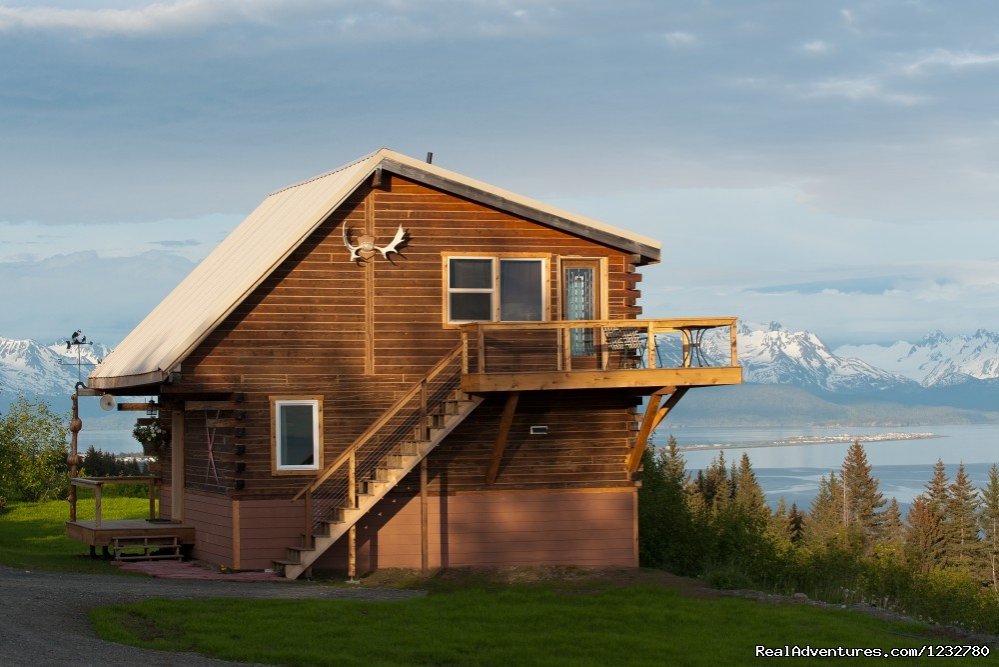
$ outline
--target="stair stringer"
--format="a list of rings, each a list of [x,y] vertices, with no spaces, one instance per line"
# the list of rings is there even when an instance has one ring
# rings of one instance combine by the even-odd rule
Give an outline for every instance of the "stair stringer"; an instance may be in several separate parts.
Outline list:
[[[483,402],[483,397],[469,395],[467,399],[459,402],[460,406],[457,412],[444,415],[443,423],[438,427],[430,428],[430,440],[417,442],[418,453],[397,453],[391,455],[401,458],[400,465],[389,468],[385,479],[373,479],[363,480],[369,493],[358,495],[357,508],[344,508],[340,509],[341,521],[324,521],[329,533],[315,535],[313,547],[289,547],[289,560],[274,561],[288,579],[296,579],[304,572],[343,536],[381,500]]]

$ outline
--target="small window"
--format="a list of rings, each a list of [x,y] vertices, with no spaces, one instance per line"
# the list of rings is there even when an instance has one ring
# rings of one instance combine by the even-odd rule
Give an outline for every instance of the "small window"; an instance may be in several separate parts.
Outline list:
[[[475,258],[448,258],[448,322],[496,321],[540,321],[545,319],[545,261],[541,259]]]
[[[274,467],[278,471],[301,471],[318,470],[321,465],[322,452],[320,399],[273,399],[272,403]]]

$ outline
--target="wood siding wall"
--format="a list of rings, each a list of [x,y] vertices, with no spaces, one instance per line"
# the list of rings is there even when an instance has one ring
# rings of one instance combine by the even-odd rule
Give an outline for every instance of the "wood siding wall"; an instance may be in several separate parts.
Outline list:
[[[391,175],[379,189],[361,188],[239,306],[182,364],[181,380],[166,389],[175,400],[236,391],[246,394],[239,425],[246,433],[237,439],[234,427],[216,429],[214,446],[216,479],[207,453],[206,419],[216,415],[188,411],[185,430],[186,488],[241,498],[288,497],[302,487],[312,475],[272,476],[270,394],[318,394],[324,397],[325,460],[335,457],[421,375],[459,342],[457,330],[444,326],[442,252],[540,253],[549,255],[551,317],[557,319],[561,310],[557,256],[604,257],[608,263],[609,318],[626,318],[638,314],[634,256]],[[624,462],[636,396],[609,392],[562,394],[551,392],[523,398],[498,481],[499,488],[629,485]],[[493,440],[501,403],[490,399],[432,457],[432,483],[438,493],[485,488],[482,478]],[[342,226],[350,227],[353,242],[369,228],[379,245],[387,244],[401,223],[411,238],[399,255],[377,256],[360,266],[351,261],[342,240]],[[552,434],[529,439],[525,432],[530,424],[549,424]],[[236,461],[245,462],[244,491],[234,492]],[[247,445],[245,456],[234,456],[236,442]]]
[[[184,523],[195,527],[196,542],[192,555],[196,559],[228,567],[234,567],[233,551],[232,501],[223,495],[200,492],[188,489],[185,495],[185,514]]]
[[[481,492],[429,497],[428,509],[429,567],[567,565],[592,567],[637,566],[634,519],[637,499],[635,488],[585,491]],[[357,565],[359,574],[381,568],[417,568],[421,567],[420,501],[417,495],[393,492],[358,524]],[[346,540],[341,540],[316,563],[315,568],[344,571],[346,567]]]

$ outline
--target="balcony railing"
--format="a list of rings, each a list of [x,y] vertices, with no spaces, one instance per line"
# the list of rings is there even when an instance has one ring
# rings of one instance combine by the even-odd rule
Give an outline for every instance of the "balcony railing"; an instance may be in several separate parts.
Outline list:
[[[636,387],[664,385],[735,384],[741,382],[736,343],[736,317],[713,318],[626,320],[579,320],[546,322],[476,323],[461,326],[465,391],[485,391],[624,386]]]

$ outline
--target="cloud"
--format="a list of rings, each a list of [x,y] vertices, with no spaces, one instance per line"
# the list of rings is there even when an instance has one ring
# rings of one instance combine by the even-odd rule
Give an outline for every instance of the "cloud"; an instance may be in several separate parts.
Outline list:
[[[811,84],[807,89],[806,96],[819,98],[826,97],[836,97],[848,99],[854,101],[864,101],[871,100],[892,105],[907,106],[913,106],[921,104],[927,100],[924,96],[893,92],[885,90],[884,83],[878,78],[874,76],[867,77],[831,79]]]
[[[955,52],[945,49],[937,49],[927,55],[921,57],[901,67],[901,71],[912,75],[921,74],[926,70],[938,67],[953,69],[962,69],[972,67],[990,66],[999,65],[999,53],[985,53]]]
[[[464,3],[459,0],[435,3],[401,3],[394,0],[211,0],[177,0],[173,2],[150,3],[134,8],[81,9],[77,8],[0,6],[0,32],[66,32],[91,37],[114,36],[135,36],[196,33],[225,26],[244,24],[272,28],[286,24],[322,31],[327,39],[332,35],[354,39],[387,38],[435,38],[444,33],[483,35],[518,35],[547,31],[547,25],[558,12],[555,7],[535,8],[512,7],[508,2]]]
[[[663,34],[663,39],[671,46],[675,48],[686,48],[696,45],[699,41],[697,37],[691,33],[679,31],[675,31]]]
[[[165,248],[169,248],[192,247],[200,245],[200,241],[193,239],[186,239],[184,240],[170,240],[150,241],[149,244],[160,246]]]
[[[800,50],[806,53],[816,55],[823,55],[828,53],[833,49],[827,42],[820,40],[815,40],[801,44]]]
[[[174,3],[156,3],[133,9],[69,9],[54,7],[0,7],[0,31],[69,31],[88,35],[105,34],[133,35],[206,29],[233,20],[259,20],[267,9],[275,8],[281,3],[258,0],[250,2],[237,2],[233,0],[182,0]]]
[[[113,345],[122,339],[193,267],[192,262],[175,254],[159,251],[151,251],[126,257],[103,257],[93,250],[52,256],[40,261],[14,261],[0,262],[0,285],[4,286],[4,308],[0,309],[0,335],[48,340],[81,325],[94,340]]]
[[[882,294],[896,290],[899,281],[899,277],[875,277],[873,278],[858,278],[824,281],[817,281],[765,286],[751,288],[747,291],[763,294],[787,294],[791,293],[804,294],[869,294],[873,295]]]

